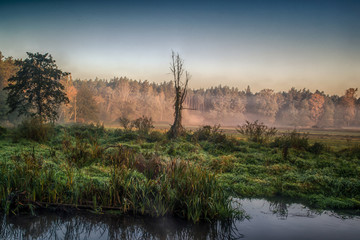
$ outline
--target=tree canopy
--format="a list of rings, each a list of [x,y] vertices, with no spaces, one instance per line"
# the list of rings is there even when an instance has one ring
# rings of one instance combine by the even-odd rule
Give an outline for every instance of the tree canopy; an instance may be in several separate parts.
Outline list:
[[[6,91],[3,90],[3,88],[8,85],[7,84],[8,79],[16,73],[16,66],[14,65],[14,61],[12,57],[5,58],[0,51],[0,121],[4,121],[8,120],[7,112],[9,111],[8,107],[6,103],[7,96]]]
[[[43,121],[53,121],[57,119],[59,106],[63,103],[68,103],[69,101],[64,91],[64,86],[60,83],[60,79],[68,74],[68,73],[61,71],[57,66],[51,55],[48,54],[32,53],[27,52],[28,57],[24,60],[16,60],[15,65],[19,67],[18,72],[8,80],[8,86],[3,89],[8,91],[7,103],[10,108],[9,113],[13,112],[17,109],[19,116],[23,115],[35,117],[39,117]]]

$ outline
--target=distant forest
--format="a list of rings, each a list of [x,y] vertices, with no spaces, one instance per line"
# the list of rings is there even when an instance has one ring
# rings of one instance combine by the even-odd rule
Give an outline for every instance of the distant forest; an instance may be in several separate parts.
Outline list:
[[[203,89],[189,89],[186,97],[183,115],[184,125],[207,125],[220,124],[224,126],[235,126],[247,120],[251,121],[258,120],[272,126],[307,127],[329,128],[334,127],[360,127],[360,98],[356,98],[357,88],[344,89],[344,96],[328,95],[321,91],[312,92],[306,89],[299,90],[292,88],[286,92],[276,92],[271,89],[264,89],[258,92],[252,92],[250,87],[240,90],[236,87],[220,86]],[[103,122],[107,124],[117,124],[120,117],[125,117],[131,120],[143,116],[151,117],[157,123],[171,123],[173,119],[174,86],[172,82],[154,83],[143,81],[132,80],[125,77],[115,78],[108,80],[99,79],[91,80],[72,80],[70,76],[62,81],[69,99],[70,103],[61,107],[59,111],[59,122]],[[0,54],[0,123],[7,125],[11,125],[20,121],[16,113],[7,114],[8,110],[6,103],[7,93],[2,90],[7,84],[7,80],[17,71],[12,57],[5,58]]]

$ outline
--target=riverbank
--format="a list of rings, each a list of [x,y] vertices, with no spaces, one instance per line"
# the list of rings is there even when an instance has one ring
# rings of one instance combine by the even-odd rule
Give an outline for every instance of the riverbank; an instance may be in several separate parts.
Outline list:
[[[68,126],[55,126],[48,138],[36,141],[14,129],[7,129],[0,138],[0,191],[1,207],[5,212],[17,214],[23,211],[32,211],[36,208],[49,205],[86,207],[96,212],[110,211],[155,216],[176,216],[196,222],[203,220],[222,219],[242,216],[240,212],[230,208],[230,196],[243,198],[280,196],[294,198],[314,208],[327,209],[351,209],[356,212],[360,207],[360,152],[358,146],[344,146],[339,150],[335,150],[323,144],[308,143],[301,146],[290,145],[286,147],[273,139],[269,142],[260,144],[239,139],[235,136],[229,136],[213,128],[202,128],[186,134],[183,138],[176,140],[169,140],[164,133],[157,131],[142,132],[135,130],[107,129],[98,125],[72,125]],[[306,137],[299,135],[299,139]]]

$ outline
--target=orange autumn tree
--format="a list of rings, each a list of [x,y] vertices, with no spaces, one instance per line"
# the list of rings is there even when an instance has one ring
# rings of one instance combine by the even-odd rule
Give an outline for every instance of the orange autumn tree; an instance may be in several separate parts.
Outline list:
[[[75,104],[77,92],[78,91],[73,84],[73,83],[71,75],[70,73],[69,75],[62,79],[61,82],[63,84],[64,88],[64,90],[69,100],[69,104],[65,104],[61,107],[60,120],[66,122],[70,121],[70,119],[74,119],[75,112],[73,111],[73,107]]]
[[[324,96],[318,93],[314,93],[309,100],[310,114],[311,120],[313,120],[316,124],[322,115],[324,111],[324,106],[325,100]]]

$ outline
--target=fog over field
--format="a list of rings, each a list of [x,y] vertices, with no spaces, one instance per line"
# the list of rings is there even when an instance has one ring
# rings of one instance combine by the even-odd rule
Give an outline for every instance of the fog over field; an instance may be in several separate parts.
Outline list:
[[[352,127],[360,125],[360,99],[356,97],[357,89],[352,88],[345,90],[343,96],[331,95],[319,91],[313,92],[306,89],[298,90],[293,88],[283,92],[276,92],[270,89],[265,89],[258,92],[252,92],[250,87],[242,89],[232,88],[225,86],[219,86],[206,89],[189,89],[184,104],[184,124],[189,125],[209,125],[220,124],[224,126],[237,126],[247,120],[251,121],[258,120],[270,125],[294,127]],[[91,100],[97,110],[95,115],[88,119],[89,116],[78,116],[77,121],[99,121],[107,123],[117,123],[118,118],[125,117],[131,120],[143,116],[152,117],[156,123],[171,123],[173,116],[174,88],[172,81],[159,84],[151,83],[147,81],[136,81],[123,77],[109,80],[69,81],[64,81],[70,100],[70,104],[63,107],[60,121],[74,121],[74,115],[73,111],[77,91],[88,88],[91,98],[77,99],[77,107],[88,105]]]

